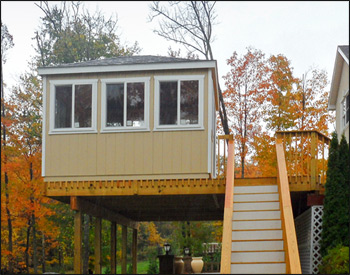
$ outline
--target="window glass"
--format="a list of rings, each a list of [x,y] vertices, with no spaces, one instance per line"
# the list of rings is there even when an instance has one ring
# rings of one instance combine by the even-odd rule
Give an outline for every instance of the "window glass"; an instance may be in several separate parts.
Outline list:
[[[180,124],[182,125],[193,124],[198,124],[198,90],[199,84],[198,80],[193,80],[189,81],[181,81],[180,107]]]
[[[177,81],[173,81],[169,82],[160,82],[159,102],[160,106],[159,113],[159,124],[162,125],[172,125],[177,124]]]
[[[119,83],[117,84],[107,84],[107,93],[106,98],[107,96],[106,125],[108,127],[119,127],[124,126],[124,85],[123,83]]]
[[[54,128],[68,128],[72,127],[71,122],[72,124],[72,86],[70,85],[66,85],[64,86],[56,86],[55,89],[55,115]]]
[[[92,125],[92,85],[76,85],[75,88],[75,94],[74,115],[74,128],[78,128],[91,127]]]
[[[126,126],[128,126],[139,127],[144,125],[144,98],[145,100],[144,91],[144,85],[143,81],[138,83],[127,83],[127,115]]]

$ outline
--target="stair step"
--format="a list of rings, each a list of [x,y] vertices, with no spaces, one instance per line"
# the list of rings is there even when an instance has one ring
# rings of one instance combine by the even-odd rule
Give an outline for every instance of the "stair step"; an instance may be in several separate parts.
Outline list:
[[[279,201],[279,194],[277,193],[264,193],[252,194],[248,194],[244,193],[246,194],[234,194],[233,199],[234,202],[254,202],[273,201]]]
[[[232,242],[232,251],[247,251],[266,250],[282,250],[284,249],[283,240],[272,240],[268,241],[262,240],[264,241],[242,241]]]
[[[256,221],[233,221],[232,224],[232,230],[237,230],[256,229],[281,229],[281,220],[260,220]]]
[[[231,274],[281,274],[286,273],[286,264],[284,263],[250,263],[248,264],[231,264]]]
[[[233,211],[233,220],[252,220],[275,219],[279,219],[281,218],[281,214],[279,210],[275,210],[277,211],[255,211],[239,212]]]
[[[234,194],[245,193],[253,194],[254,193],[265,193],[278,192],[278,186],[276,185],[261,185],[259,186],[235,186],[234,189]]]
[[[241,202],[238,203],[234,202],[233,205],[233,209],[234,211],[249,210],[279,210],[280,206],[279,205],[279,201],[274,201],[276,202],[249,202],[245,203]]]
[[[232,240],[261,240],[278,239],[282,239],[282,231],[283,230],[280,229],[276,230],[266,230],[240,231],[232,231]]]
[[[232,252],[231,255],[231,263],[242,263],[247,262],[251,263],[256,262],[284,262],[285,260],[285,252],[283,251],[270,251],[268,252],[264,251],[260,251],[258,252]]]

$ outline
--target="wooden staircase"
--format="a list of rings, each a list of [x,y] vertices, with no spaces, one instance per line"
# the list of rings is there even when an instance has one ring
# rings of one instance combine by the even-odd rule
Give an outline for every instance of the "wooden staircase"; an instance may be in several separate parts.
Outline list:
[[[233,141],[229,141],[227,167],[227,173],[225,191],[225,200],[221,262],[220,274],[301,274],[300,262],[295,230],[284,151],[282,142],[279,138],[276,143],[278,170],[277,184],[263,185],[257,181],[244,185],[235,186],[233,173],[234,169],[234,150]]]
[[[237,186],[234,193],[233,202],[232,233],[231,262],[231,274],[241,274],[266,273],[270,274],[275,273],[286,273],[286,268],[283,238],[280,206],[278,189],[277,185]]]

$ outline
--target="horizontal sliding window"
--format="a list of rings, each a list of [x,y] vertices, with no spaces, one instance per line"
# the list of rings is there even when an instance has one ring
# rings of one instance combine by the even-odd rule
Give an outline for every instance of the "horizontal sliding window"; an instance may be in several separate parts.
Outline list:
[[[159,129],[183,129],[203,127],[202,118],[203,120],[203,82],[204,76],[180,76],[178,77],[174,76],[168,77],[164,76],[155,77],[156,81],[155,102],[155,127]]]
[[[143,78],[141,79],[114,79],[108,80],[106,79],[102,81],[102,124],[101,131],[115,131],[144,130],[148,128],[148,120],[147,116],[149,87],[149,78]]]
[[[96,98],[97,90],[96,81],[92,82],[91,80],[68,83],[68,81],[58,80],[56,81],[51,81],[51,93],[50,122],[50,133],[81,132],[88,131],[86,132],[95,131],[96,112],[95,108],[96,104]]]

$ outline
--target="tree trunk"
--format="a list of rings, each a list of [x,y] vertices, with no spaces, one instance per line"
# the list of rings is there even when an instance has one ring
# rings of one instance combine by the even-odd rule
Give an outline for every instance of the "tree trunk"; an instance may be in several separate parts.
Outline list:
[[[33,259],[34,273],[37,274],[38,272],[38,262],[37,251],[36,234],[36,221],[34,213],[32,214],[32,218],[33,236]]]
[[[31,226],[32,228],[31,222],[31,218],[29,218],[28,222],[28,226],[26,234],[26,243],[25,256],[26,268],[26,272],[29,273],[29,248],[30,236]]]
[[[36,232],[36,222],[34,208],[33,206],[33,210],[31,218],[32,219],[33,235],[33,257],[34,273],[37,274],[38,264],[37,255],[37,251]],[[30,167],[29,171],[30,175],[30,181],[34,180],[33,179],[33,165],[31,161],[30,163]],[[31,199],[30,197],[31,203],[34,207],[34,196],[32,193]]]
[[[84,225],[83,244],[84,249],[83,256],[83,274],[88,274],[89,266],[89,234],[90,220],[90,216],[88,215],[84,215]]]
[[[8,244],[8,249],[10,253],[9,258],[9,273],[12,274],[13,272],[13,259],[12,255],[13,251],[13,234],[12,223],[11,214],[9,208],[9,200],[8,181],[8,176],[6,171],[5,174],[5,197],[6,197],[5,201],[5,205],[7,217],[8,231],[8,239],[9,237]]]
[[[42,273],[45,273],[46,271],[46,264],[45,249],[45,236],[43,232],[42,234]]]
[[[62,250],[60,245],[58,248],[58,257],[59,265],[59,269],[62,270],[62,261],[63,263],[62,254]]]

